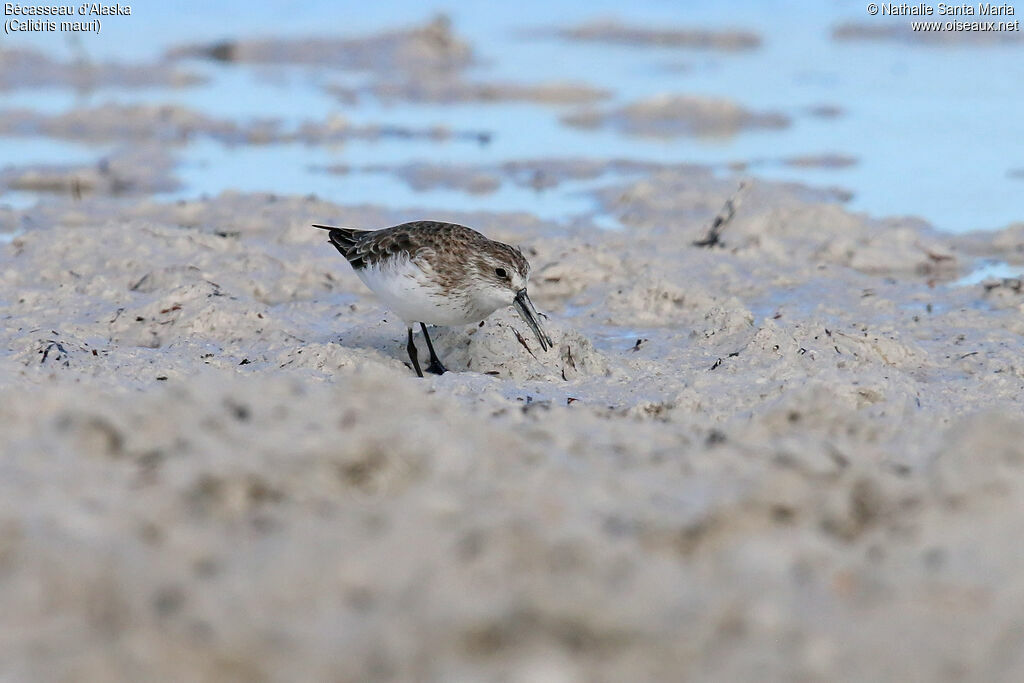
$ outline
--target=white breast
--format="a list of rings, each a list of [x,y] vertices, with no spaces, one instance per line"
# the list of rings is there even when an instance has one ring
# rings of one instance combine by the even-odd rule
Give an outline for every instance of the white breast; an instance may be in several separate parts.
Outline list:
[[[394,259],[354,271],[360,278],[378,297],[387,308],[400,316],[407,325],[416,322],[437,325],[459,325],[477,322],[483,318],[467,310],[462,299],[449,296],[419,267],[407,259]]]

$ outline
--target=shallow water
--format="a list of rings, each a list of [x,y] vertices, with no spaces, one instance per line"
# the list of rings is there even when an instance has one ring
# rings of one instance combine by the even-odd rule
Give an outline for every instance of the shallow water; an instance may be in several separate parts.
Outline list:
[[[457,34],[472,43],[482,62],[470,70],[469,79],[524,82],[572,81],[612,90],[611,107],[662,92],[728,97],[751,109],[777,111],[792,117],[792,126],[781,130],[749,131],[722,138],[647,139],[566,127],[558,119],[574,107],[515,103],[426,104],[382,103],[364,95],[356,105],[342,103],[322,88],[326,84],[359,85],[363,77],[318,67],[225,65],[187,61],[182,66],[207,78],[208,82],[187,88],[99,89],[84,94],[54,87],[0,92],[0,108],[26,107],[48,113],[110,102],[176,103],[229,119],[280,118],[288,125],[338,114],[353,122],[489,131],[491,142],[384,140],[314,148],[291,144],[237,149],[198,140],[180,150],[182,189],[172,197],[193,197],[229,189],[315,194],[333,201],[458,210],[527,210],[557,221],[588,214],[592,205],[579,195],[593,184],[566,184],[542,194],[504,187],[499,192],[473,195],[455,190],[412,191],[400,180],[382,173],[323,174],[316,166],[339,164],[353,166],[423,162],[472,165],[541,157],[587,157],[712,164],[749,162],[752,175],[842,187],[852,192],[851,208],[877,215],[919,215],[948,232],[997,228],[1022,218],[1019,199],[1022,181],[1009,173],[1024,164],[1024,118],[1019,116],[1024,65],[1019,46],[929,47],[886,42],[836,42],[830,28],[845,20],[866,21],[863,7],[837,2],[758,2],[742,0],[680,7],[668,2],[633,3],[627,17],[619,3],[602,2],[424,5],[405,0],[358,8],[331,2],[202,3],[192,0],[169,7],[135,6],[134,16],[107,19],[101,36],[81,35],[75,44],[56,34],[23,34],[10,39],[9,44],[45,47],[61,60],[86,54],[92,59],[148,60],[181,43],[270,35],[355,35],[426,20],[435,10],[450,13]],[[742,53],[568,42],[536,32],[615,15],[633,24],[744,28],[762,35],[762,47]],[[9,164],[83,162],[83,145],[0,138],[0,157]],[[858,160],[844,168],[795,167],[779,163],[783,158],[838,153]],[[806,110],[817,105],[839,106],[843,113],[836,118],[814,118]],[[25,198],[0,195],[0,203],[24,205]]]
[[[950,286],[959,287],[969,287],[993,279],[1018,278],[1024,275],[1024,268],[1001,261],[986,260],[981,263],[972,271],[963,277],[951,283]]]

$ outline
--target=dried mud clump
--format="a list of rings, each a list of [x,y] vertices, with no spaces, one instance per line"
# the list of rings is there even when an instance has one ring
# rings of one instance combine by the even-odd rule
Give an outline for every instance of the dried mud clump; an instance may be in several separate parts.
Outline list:
[[[859,162],[856,157],[843,154],[828,153],[816,155],[803,155],[785,158],[781,162],[788,166],[804,168],[837,169],[850,167],[855,165]]]
[[[633,26],[613,20],[601,20],[558,31],[558,35],[567,40],[638,46],[653,46],[730,51],[749,50],[757,48],[761,45],[761,38],[756,34],[748,31],[736,30],[713,30],[694,28],[660,28]]]
[[[424,77],[401,81],[390,81],[376,82],[360,88],[331,85],[327,90],[347,103],[356,101],[365,94],[386,102],[443,103],[467,103],[526,102],[547,105],[573,105],[590,104],[606,99],[610,96],[610,91],[582,84],[554,82],[550,83],[530,84],[503,82],[470,82],[447,74],[436,78]]]
[[[158,192],[168,192],[179,188],[179,181],[173,176],[174,160],[161,149],[153,148],[141,148],[118,152],[90,165],[41,165],[13,166],[0,170],[0,186],[10,190],[62,194],[77,198],[91,194],[118,196],[125,195],[146,195]]]
[[[48,115],[28,110],[12,110],[0,111],[0,132],[6,135],[41,136],[90,142],[120,142],[149,140],[162,143],[183,144],[196,137],[207,136],[227,142],[254,142],[273,135],[277,125],[270,122],[254,123],[245,125],[212,117],[194,110],[175,105],[132,105],[106,104],[101,106],[76,108],[62,114]]]
[[[457,70],[470,65],[474,60],[471,46],[455,34],[447,17],[439,14],[427,24],[355,38],[256,39],[231,41],[207,45],[183,46],[170,51],[170,58],[202,57],[223,62],[312,64],[335,68],[384,74],[404,73],[409,75]]]
[[[354,170],[366,173],[390,173],[417,190],[427,190],[439,188],[460,190],[472,194],[488,194],[497,190],[506,182],[518,187],[540,192],[557,187],[567,182],[589,181],[607,175],[643,175],[666,169],[696,168],[686,164],[669,164],[621,159],[552,158],[514,160],[493,164],[438,164],[419,162],[397,165],[375,164],[355,168],[345,165],[326,166],[318,169],[329,173],[346,174]]]
[[[510,311],[498,311],[480,326],[440,331],[431,335],[436,339],[439,354],[450,369],[479,372],[491,376],[521,380],[567,381],[581,377],[604,376],[610,365],[589,339],[578,331],[549,318],[543,323],[555,346],[544,352],[530,329]]]
[[[171,64],[160,62],[149,64],[126,64],[114,62],[93,62],[82,60],[71,63],[55,61],[45,54],[34,50],[17,48],[0,50],[0,91],[39,87],[68,87],[83,91],[102,87],[135,88],[158,86],[182,87],[201,83],[204,79],[200,76],[183,71]]]
[[[752,182],[739,196],[740,205],[720,231],[720,235],[708,245],[781,263],[835,263],[866,273],[881,274],[921,275],[949,279],[959,272],[962,264],[957,254],[957,241],[932,229],[921,220],[910,218],[869,219],[849,212],[836,203],[830,193],[797,185]],[[679,217],[691,215],[698,210],[712,213],[719,207],[707,204],[709,186],[717,182],[686,171],[667,169],[653,176],[617,187],[602,189],[596,193],[605,208],[635,230],[653,230],[674,235],[682,234],[692,242],[700,242],[707,229],[684,228]],[[734,192],[722,194],[723,200],[736,196]]]
[[[610,128],[626,135],[662,138],[685,136],[709,137],[734,135],[744,130],[757,129],[778,129],[787,127],[790,123],[789,118],[781,113],[752,111],[728,99],[679,95],[660,95],[633,103],[625,107],[603,111],[597,110],[585,110],[562,117],[563,123],[577,128]]]
[[[476,171],[462,167],[444,166],[418,163],[408,165],[397,171],[398,175],[417,191],[423,191],[440,188],[449,189],[459,189],[472,194],[488,194],[497,190],[501,184],[501,180],[493,174],[485,171]]]
[[[354,139],[373,140],[383,138],[446,140],[464,140],[480,143],[488,141],[491,135],[483,131],[459,131],[440,126],[417,128],[370,123],[356,125],[341,117],[304,121],[294,128],[286,128],[279,119],[266,119],[241,122],[209,116],[199,111],[176,105],[129,105],[107,104],[95,107],[77,108],[62,114],[48,115],[29,110],[0,110],[0,134],[15,136],[44,136],[93,143],[133,141],[149,141],[166,144],[185,144],[197,138],[210,138],[230,145],[298,142],[308,144],[324,144]]]

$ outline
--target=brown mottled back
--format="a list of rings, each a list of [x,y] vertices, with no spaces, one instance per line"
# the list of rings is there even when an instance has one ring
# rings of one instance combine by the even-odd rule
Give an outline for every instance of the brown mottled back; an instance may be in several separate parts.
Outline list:
[[[359,277],[388,307],[399,315],[408,327],[408,353],[418,374],[422,376],[413,339],[413,324],[418,323],[427,339],[431,354],[431,365],[427,370],[444,372],[427,337],[426,325],[462,325],[480,322],[500,308],[512,307],[532,329],[544,351],[552,347],[554,343],[544,330],[527,292],[530,266],[521,251],[506,244],[488,239],[478,232],[462,225],[431,221],[416,221],[376,231],[364,231],[320,225],[313,226],[329,231],[329,240],[350,263]]]
[[[415,221],[375,231],[365,231],[348,228],[332,228],[328,226],[314,226],[329,230],[329,240],[356,270],[404,255],[414,261],[424,261],[436,273],[460,273],[468,263],[459,260],[459,254],[488,255],[508,260],[515,265],[524,276],[529,272],[529,264],[519,250],[503,243],[490,240],[480,233],[468,227],[452,223],[433,221]]]

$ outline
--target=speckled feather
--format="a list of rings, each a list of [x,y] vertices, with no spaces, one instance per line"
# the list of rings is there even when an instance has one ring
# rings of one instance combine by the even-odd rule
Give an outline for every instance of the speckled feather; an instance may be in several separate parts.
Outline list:
[[[375,231],[315,226],[329,231],[329,240],[350,263],[358,276],[391,309],[405,320],[442,325],[466,324],[482,320],[499,307],[510,305],[512,298],[511,289],[525,288],[531,267],[520,251],[506,244],[491,240],[473,229],[458,224],[430,221],[417,221]],[[508,273],[503,279],[495,275],[502,267]]]
[[[332,243],[357,271],[368,266],[378,265],[384,261],[405,256],[418,265],[426,265],[442,287],[457,287],[464,276],[468,259],[489,254],[495,258],[510,260],[524,277],[528,275],[530,266],[519,250],[503,243],[491,240],[473,229],[457,224],[432,221],[416,221],[374,231],[365,231],[348,228],[335,228],[330,230],[329,237]]]

